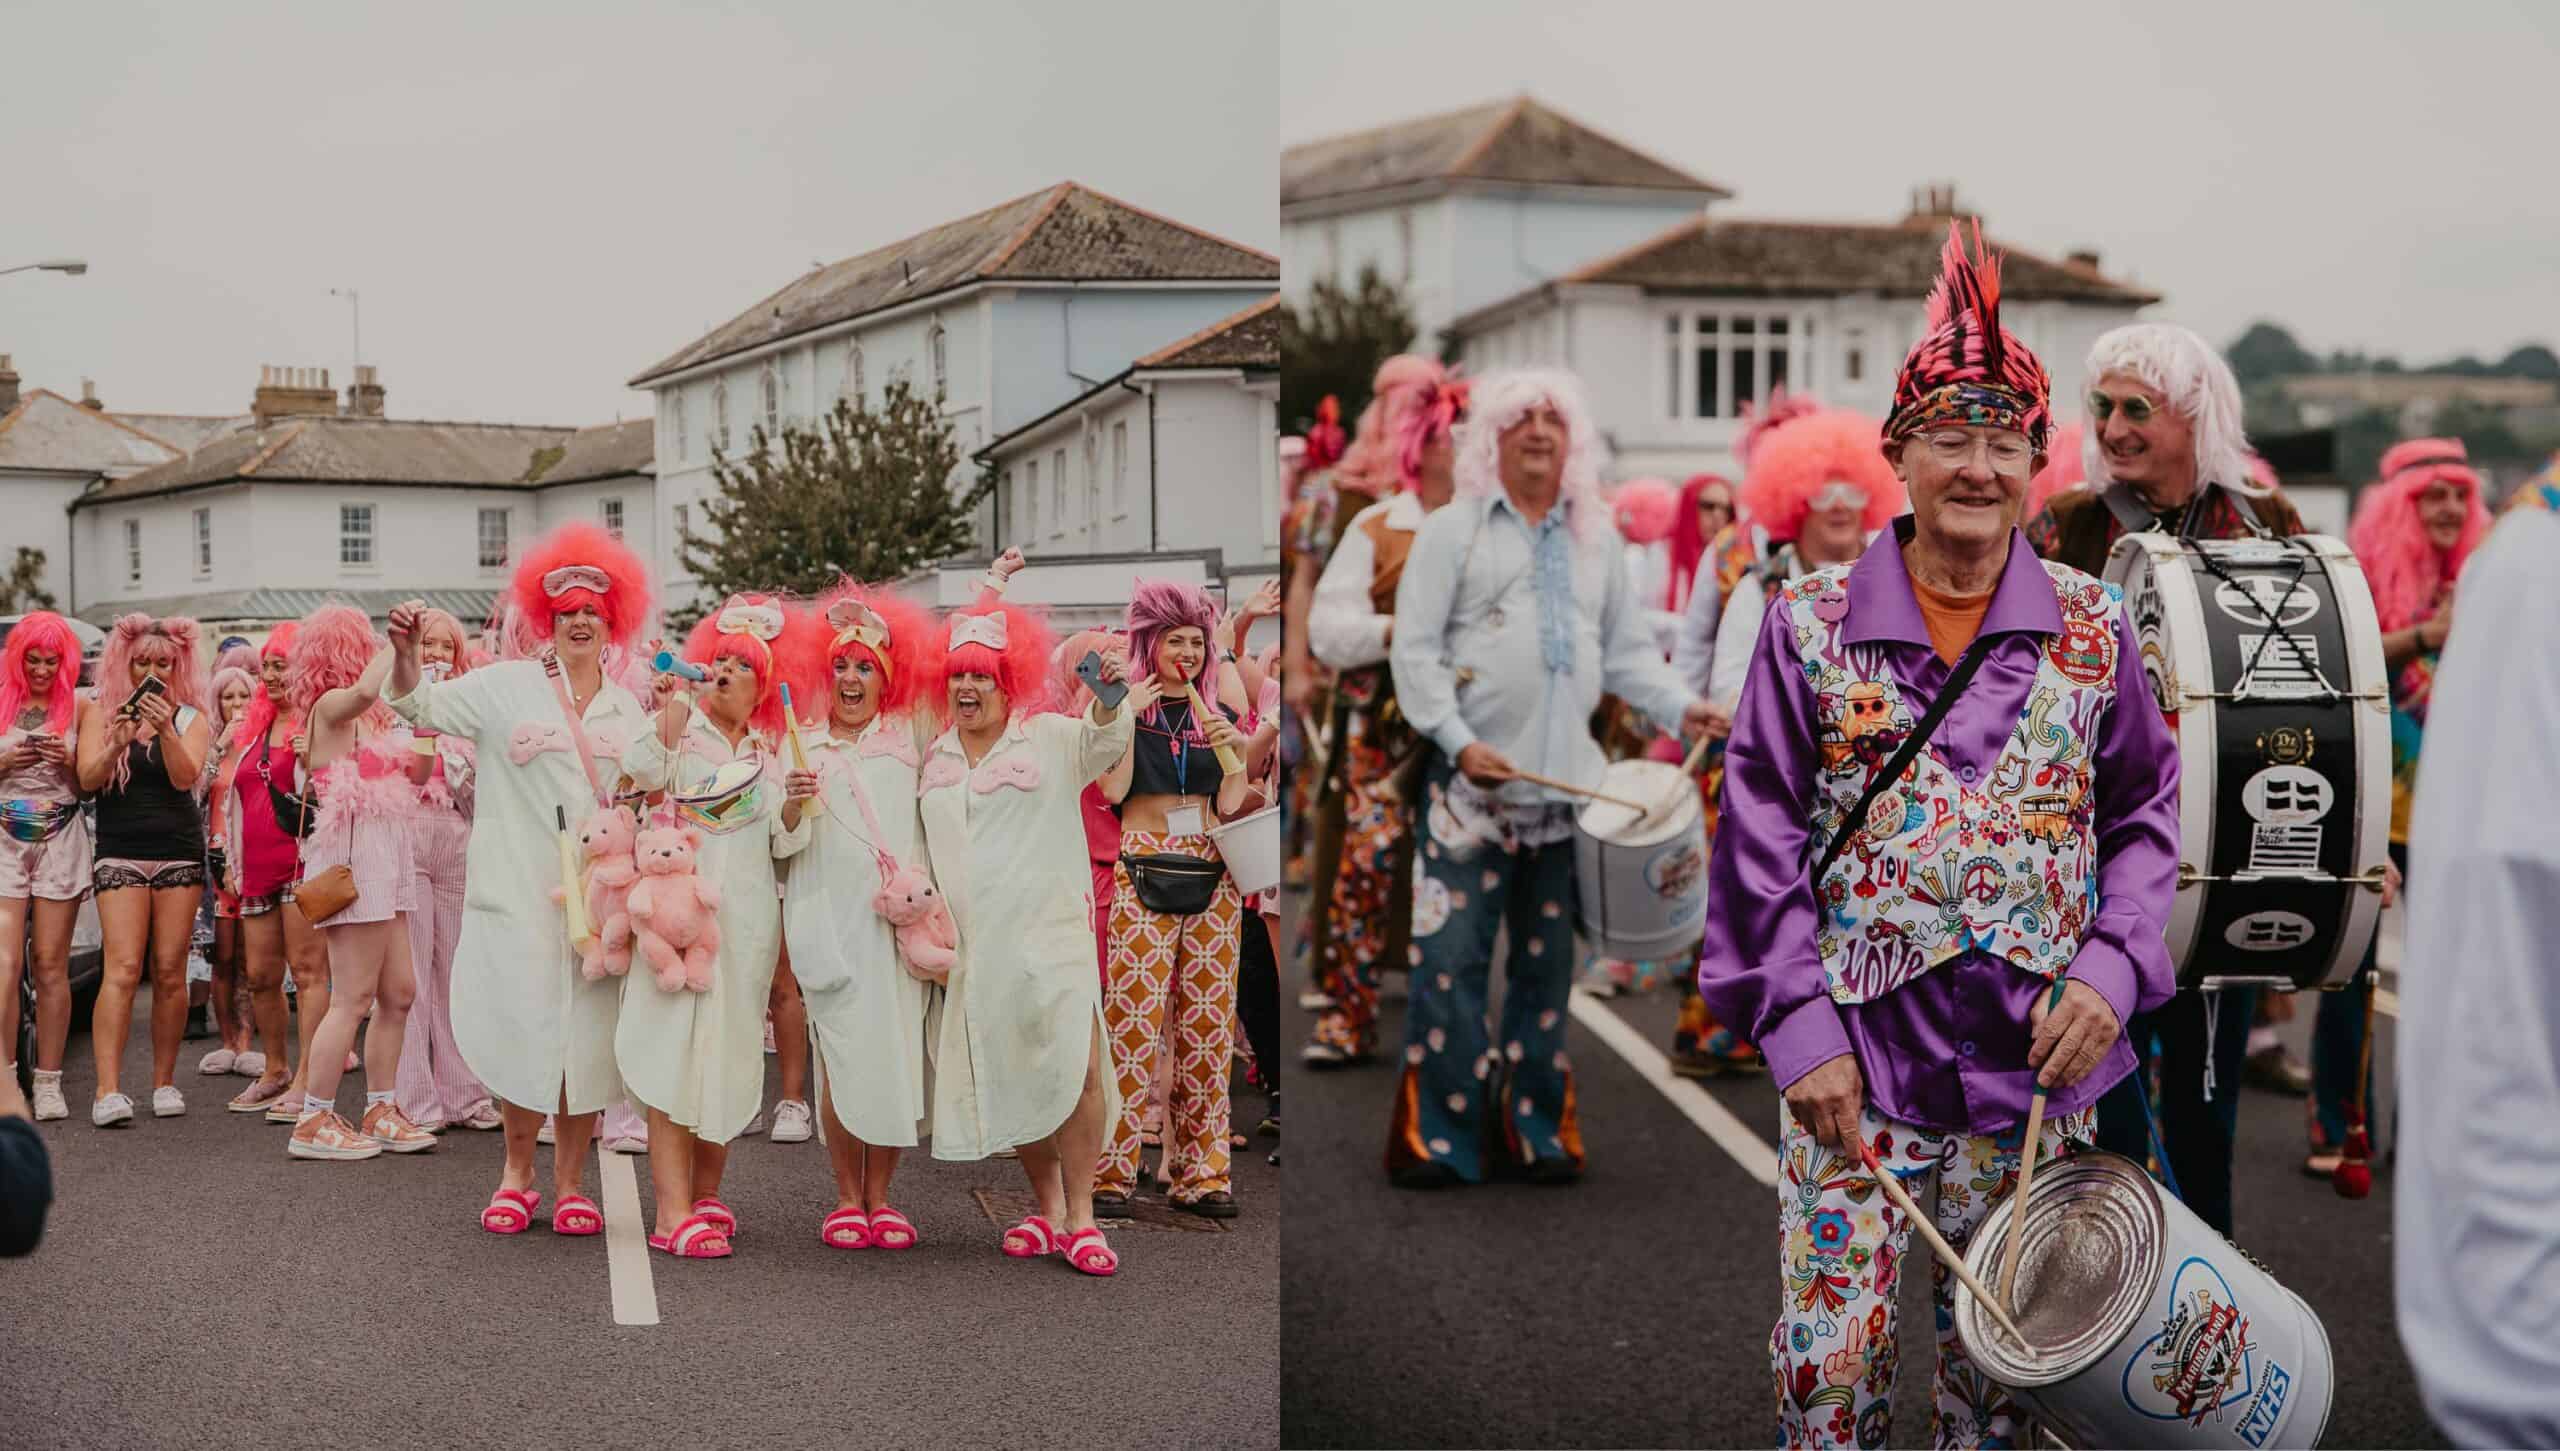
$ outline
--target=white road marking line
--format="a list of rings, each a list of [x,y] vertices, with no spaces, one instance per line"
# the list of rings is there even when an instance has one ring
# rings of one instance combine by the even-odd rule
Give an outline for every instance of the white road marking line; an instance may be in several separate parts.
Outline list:
[[[1610,1047],[1743,1168],[1764,1185],[1775,1187],[1779,1177],[1776,1150],[1695,1082],[1673,1074],[1668,1057],[1598,999],[1576,989],[1569,998],[1569,1010],[1574,1019]]]
[[[612,1308],[616,1325],[657,1325],[660,1321],[631,1155],[599,1150],[599,1174],[602,1188]]]

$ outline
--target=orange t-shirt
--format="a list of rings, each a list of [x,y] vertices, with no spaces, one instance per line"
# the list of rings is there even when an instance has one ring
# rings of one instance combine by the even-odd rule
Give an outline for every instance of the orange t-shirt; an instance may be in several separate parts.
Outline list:
[[[1953,666],[1977,637],[1994,591],[1962,596],[1946,594],[1932,589],[1914,577],[1911,583],[1935,652],[1946,664]]]

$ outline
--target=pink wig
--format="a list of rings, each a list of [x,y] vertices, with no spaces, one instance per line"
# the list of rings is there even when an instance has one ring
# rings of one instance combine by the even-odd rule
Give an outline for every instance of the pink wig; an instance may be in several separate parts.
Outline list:
[[[1667,480],[1656,478],[1639,478],[1620,484],[1611,496],[1613,516],[1620,534],[1628,543],[1641,546],[1650,545],[1669,537],[1676,525],[1676,513],[1680,505],[1680,495]]]
[[[363,611],[350,605],[325,605],[306,616],[292,646],[288,669],[288,701],[297,717],[307,718],[316,702],[327,692],[353,685],[384,643]],[[388,728],[394,717],[379,700],[365,714],[367,723],[377,728]]]
[[[1105,629],[1089,629],[1074,632],[1058,646],[1051,659],[1049,698],[1050,707],[1062,713],[1081,714],[1092,700],[1091,690],[1076,673],[1076,667],[1088,652],[1109,656],[1117,652],[1125,661],[1129,642],[1121,632]]]
[[[26,676],[25,661],[30,652],[42,651],[55,657],[58,666],[42,703],[45,708],[45,729],[58,735],[69,732],[76,720],[77,686],[82,654],[79,640],[63,617],[51,611],[35,611],[23,616],[0,647],[0,729],[11,728],[23,709],[37,703]]]
[[[931,693],[937,714],[947,713],[947,682],[956,675],[969,674],[988,675],[1006,696],[1009,712],[1017,716],[1037,713],[1046,707],[1049,689],[1048,666],[1053,650],[1053,637],[1042,614],[1021,606],[1003,602],[991,607],[952,612],[946,618],[932,645],[932,673],[923,683]],[[1002,654],[977,643],[951,644],[952,631],[959,621],[988,613],[1003,616],[1007,638]]]
[[[455,651],[450,674],[457,676],[466,673],[470,667],[471,640],[458,619],[446,610],[430,607],[420,612],[416,628],[416,637],[422,644],[427,638],[439,636],[448,638]]]
[[[221,704],[224,693],[235,683],[245,688],[249,695],[249,703],[243,706],[239,719],[245,719],[252,710],[261,691],[261,684],[255,675],[239,667],[226,665],[216,670],[210,679],[208,691],[217,725],[217,734],[220,727],[230,724],[229,720],[223,719]]]
[[[174,653],[173,663],[161,676],[170,703],[204,709],[205,671],[199,655],[202,634],[193,619],[177,618],[155,619],[139,612],[120,617],[110,630],[98,670],[96,699],[110,715],[121,708],[134,692],[130,666],[137,652],[163,644]]]
[[[214,670],[237,669],[254,677],[259,671],[259,655],[256,647],[243,642],[232,646],[221,653],[215,664]]]
[[[735,658],[750,669],[758,694],[747,721],[750,727],[778,740],[785,724],[778,686],[783,682],[781,649],[785,646],[782,636],[770,643],[750,633],[723,632],[720,627],[723,616],[736,607],[768,607],[782,611],[787,636],[789,612],[776,596],[761,594],[732,595],[722,606],[699,621],[687,637],[682,654],[687,661],[706,667],[721,658]]]
[[[889,591],[869,589],[847,579],[806,605],[791,609],[780,651],[784,676],[794,691],[796,711],[805,725],[821,722],[830,716],[837,660],[870,660],[881,681],[873,692],[881,715],[908,713],[920,697],[932,663],[934,626],[928,613]],[[845,631],[828,618],[842,606],[866,608],[878,615],[889,631],[885,652],[859,639],[837,640]]]
[[[2246,456],[2247,473],[2253,484],[2271,495],[2281,488],[2280,476],[2266,460],[2252,450]]]
[[[532,545],[512,577],[511,598],[527,627],[547,641],[556,615],[587,606],[597,608],[612,644],[627,645],[649,617],[651,600],[646,567],[628,547],[597,524],[580,521],[559,526]],[[581,565],[602,571],[609,585],[601,594],[589,588],[573,588],[555,597],[544,588],[543,578],[554,570]]]
[[[2076,421],[2057,427],[2047,453],[2047,465],[2030,479],[2021,518],[2034,520],[2058,494],[2086,489],[2087,481],[2082,451],[2083,424]]]
[[[1467,380],[1446,377],[1425,385],[1412,406],[1404,412],[1397,428],[1396,454],[1405,489],[1418,488],[1425,456],[1434,444],[1452,439],[1457,422],[1465,417],[1470,389]]]
[[[1340,460],[1346,449],[1346,438],[1340,423],[1340,402],[1336,396],[1328,394],[1319,401],[1315,421],[1307,430],[1302,465],[1308,473],[1327,469]]]
[[[224,769],[224,778],[218,785],[219,790],[228,790],[239,769],[246,751],[270,732],[279,715],[278,707],[268,694],[262,678],[255,681],[251,701],[241,717],[240,729],[234,738],[238,745]],[[275,626],[257,650],[260,666],[267,658],[281,658],[290,662],[300,626],[294,621],[284,621]],[[288,668],[288,691],[290,687],[290,672]]]
[[[1414,476],[1404,468],[1402,457],[1406,421],[1448,377],[1441,364],[1420,354],[1401,354],[1385,359],[1374,378],[1372,400],[1359,418],[1357,432],[1333,475],[1337,487],[1384,499],[1415,486]]]
[[[1881,451],[1881,433],[1876,421],[1854,412],[1828,409],[1801,414],[1771,429],[1753,446],[1751,469],[1743,484],[1740,506],[1775,541],[1797,539],[1814,499],[1833,483],[1845,483],[1863,492],[1867,500],[1861,523],[1869,532],[1883,527],[1908,507],[1905,490]]]
[[[2482,500],[2479,477],[2468,464],[2466,446],[2458,439],[2408,440],[2392,447],[2381,458],[2381,480],[2363,491],[2349,529],[2349,541],[2367,575],[2383,631],[2400,630],[2432,616],[2436,611],[2439,589],[2455,581],[2468,557],[2486,535],[2492,523]],[[2457,484],[2466,494],[2467,516],[2462,533],[2450,551],[2439,551],[2429,540],[2417,506],[2421,495],[2439,480]]]
[[[1792,395],[1781,385],[1772,388],[1765,406],[1756,406],[1747,399],[1740,404],[1739,412],[1743,425],[1733,446],[1737,462],[1747,473],[1759,442],[1780,425],[1822,410],[1823,405],[1810,395],[1800,394]]]
[[[1670,569],[1664,608],[1676,611],[1685,609],[1709,542],[1698,516],[1698,500],[1710,485],[1723,485],[1730,500],[1737,494],[1728,480],[1711,472],[1691,476],[1681,488],[1679,507],[1670,537]]]
[[[1133,676],[1154,672],[1157,648],[1166,634],[1181,627],[1197,627],[1204,633],[1204,644],[1215,636],[1219,612],[1205,591],[1196,587],[1162,580],[1137,580],[1126,611],[1125,625],[1130,641],[1130,668]]]

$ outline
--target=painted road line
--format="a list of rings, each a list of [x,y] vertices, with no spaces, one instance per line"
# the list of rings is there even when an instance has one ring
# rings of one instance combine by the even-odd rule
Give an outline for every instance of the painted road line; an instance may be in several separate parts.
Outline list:
[[[1622,1058],[1755,1179],[1772,1187],[1778,1182],[1778,1161],[1775,1149],[1696,1083],[1673,1073],[1668,1056],[1597,998],[1576,988],[1569,998],[1569,1010],[1574,1018]]]
[[[616,1325],[657,1325],[660,1321],[631,1155],[600,1150],[599,1172],[602,1186],[612,1309]]]

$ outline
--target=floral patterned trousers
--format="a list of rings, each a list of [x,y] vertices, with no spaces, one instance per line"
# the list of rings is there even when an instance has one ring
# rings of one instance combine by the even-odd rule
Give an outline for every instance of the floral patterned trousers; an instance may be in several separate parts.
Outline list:
[[[1316,981],[1335,1004],[1316,1019],[1311,1040],[1359,1057],[1375,1052],[1377,1001],[1382,967],[1402,959],[1408,947],[1412,877],[1411,809],[1382,793],[1393,766],[1375,726],[1364,711],[1347,717],[1342,767],[1346,783],[1342,804],[1344,817],[1339,859],[1327,908],[1330,930],[1317,942]]]
[[[1890,1404],[1899,1358],[1895,1298],[1906,1257],[1915,1253],[1930,1264],[1937,1353],[1933,1383],[1932,1443],[1939,1448],[2014,1445],[2016,1413],[2009,1395],[1970,1363],[1953,1331],[1954,1279],[1922,1243],[1911,1243],[1909,1223],[1850,1150],[1824,1149],[1782,1104],[1779,1197],[1782,1310],[1771,1339],[1780,1446],[1885,1446],[1891,1420]],[[1942,1133],[1888,1120],[1869,1105],[1862,1111],[1860,1131],[1888,1171],[1899,1176],[1915,1203],[1928,1204],[1928,1186],[1935,1181],[1934,1222],[1947,1241],[1963,1254],[1975,1228],[2015,1187],[2024,1124],[1997,1136]],[[2085,1109],[2045,1119],[2040,1133],[2048,1159],[2091,1137],[2095,1113]]]

